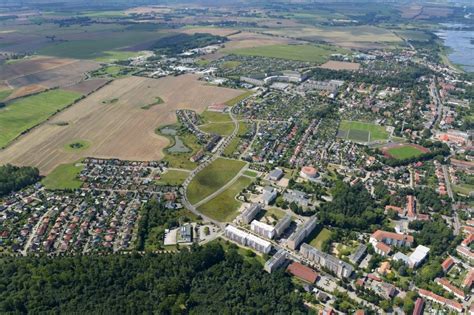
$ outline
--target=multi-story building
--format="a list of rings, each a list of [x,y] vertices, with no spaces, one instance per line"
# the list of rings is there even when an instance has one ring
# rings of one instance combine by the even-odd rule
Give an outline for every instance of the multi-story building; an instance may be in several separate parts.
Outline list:
[[[249,224],[255,217],[260,211],[262,209],[260,204],[256,203],[253,203],[241,213],[238,217],[238,221],[245,224]]]
[[[282,235],[284,231],[288,228],[292,221],[291,215],[287,214],[280,220],[278,222],[275,226],[275,235],[278,237]]]
[[[253,220],[251,223],[251,230],[257,234],[266,238],[271,239],[274,237],[275,233],[275,227],[272,226],[261,222],[257,220]]]
[[[335,274],[340,278],[348,278],[353,273],[354,269],[351,265],[333,256],[323,252],[305,243],[301,245],[300,251],[301,255],[306,258],[322,267],[323,267],[331,271]]]
[[[279,250],[278,250],[276,254],[273,256],[267,261],[266,262],[263,269],[269,273],[271,273],[282,266],[287,260],[287,254],[285,250],[281,249]]]
[[[234,241],[242,245],[250,247],[260,252],[265,253],[269,253],[271,249],[271,243],[258,237],[251,234],[243,231],[229,224],[225,229],[225,236]]]
[[[414,240],[413,236],[404,234],[399,234],[391,232],[389,232],[381,230],[377,230],[371,235],[370,239],[370,243],[375,247],[378,242],[382,242],[387,245],[402,246],[406,246],[411,247],[414,241]]]
[[[295,231],[289,238],[287,242],[287,246],[291,249],[295,250],[304,239],[313,231],[317,224],[317,220],[315,216],[313,216],[306,222]]]

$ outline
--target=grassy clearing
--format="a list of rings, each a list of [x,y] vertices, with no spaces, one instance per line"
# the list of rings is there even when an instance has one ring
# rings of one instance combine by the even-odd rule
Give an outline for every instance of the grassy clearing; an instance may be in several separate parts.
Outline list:
[[[227,61],[222,64],[222,68],[227,69],[234,69],[238,67],[241,63],[242,62],[236,61]]]
[[[252,177],[257,177],[258,173],[254,171],[248,170],[247,170],[243,172],[244,175]]]
[[[231,122],[228,123],[211,123],[203,125],[200,125],[199,128],[200,129],[205,132],[213,134],[217,134],[222,136],[226,136],[231,135],[234,129],[234,124]]]
[[[75,140],[65,145],[64,148],[66,151],[73,152],[81,151],[85,150],[90,147],[91,143],[89,141],[85,140]]]
[[[222,113],[209,111],[205,111],[201,114],[200,115],[201,117],[205,123],[217,123],[228,122],[232,122],[230,115],[227,113]]]
[[[185,153],[172,153],[167,150],[167,148],[162,151],[166,154],[162,161],[168,162],[169,167],[185,169],[190,170],[194,169],[198,164],[190,161],[190,157],[199,151],[201,147],[198,143],[197,137],[190,133],[179,134],[179,137],[185,146],[191,149],[191,152]],[[156,132],[158,134],[167,137],[170,141],[168,148],[174,146],[175,143],[174,136],[170,136],[162,134],[157,129]]]
[[[471,192],[474,192],[474,185],[466,184],[461,184],[457,185],[454,185],[453,187],[453,191],[460,194],[469,196]]]
[[[58,111],[69,105],[82,95],[75,92],[60,90],[51,90],[42,93],[18,99],[8,103],[5,107],[0,109],[0,147],[3,147],[22,133],[42,122]]]
[[[188,176],[190,172],[174,170],[169,170],[165,173],[161,174],[161,175],[160,179],[156,183],[160,185],[173,186],[177,186],[181,185]]]
[[[198,208],[199,211],[203,213],[203,214],[221,222],[229,222],[233,220],[238,214],[238,210],[241,204],[242,203],[234,198],[244,189],[252,183],[252,179],[245,177],[239,177],[238,180],[227,189],[211,200]]]
[[[238,55],[267,57],[292,60],[316,63],[322,63],[328,60],[330,55],[336,53],[343,51],[343,50],[333,47],[325,45],[271,45],[269,46],[265,46],[248,48],[232,50],[231,52]]]
[[[155,102],[152,103],[147,105],[141,106],[141,109],[143,109],[147,110],[153,107],[154,106],[159,105],[164,103],[163,99],[160,97],[155,97]]]
[[[84,166],[82,165],[76,165],[76,163],[71,164],[64,164],[60,165],[54,169],[51,173],[42,180],[42,184],[48,189],[56,190],[73,189],[79,189],[82,185],[82,181],[76,178],[82,170]]]
[[[261,254],[254,253],[257,255],[249,255],[249,251],[253,251],[251,249],[247,249],[236,245],[237,247],[237,252],[245,258],[243,259],[251,263],[256,261],[260,263],[263,266],[265,264],[265,260],[262,256]],[[223,238],[219,238],[217,239],[210,242],[210,243],[214,242],[218,242],[222,246],[225,251],[229,250],[231,246],[232,246],[236,244],[230,242],[230,241],[222,239]]]
[[[325,228],[323,228],[315,238],[311,240],[309,244],[314,247],[320,250],[322,249],[322,245],[324,241],[328,240],[331,236],[331,231]]]
[[[387,151],[393,158],[397,159],[401,159],[401,160],[409,158],[416,157],[425,153],[421,150],[415,147],[407,145],[407,146],[396,147],[388,149]]]
[[[233,98],[233,99],[227,101],[227,102],[224,103],[229,106],[233,106],[237,104],[243,100],[244,99],[250,96],[255,92],[251,91],[246,91],[246,92],[238,96]]]
[[[262,210],[262,217],[269,216],[271,216],[277,219],[278,220],[282,219],[286,214],[285,212],[277,208],[268,208],[270,209],[266,209]]]
[[[140,52],[124,51],[103,51],[103,56],[95,58],[94,60],[101,62],[110,62],[122,60],[125,60],[139,56],[141,54]]]
[[[339,129],[346,138],[350,140],[356,141],[367,142],[370,138],[370,141],[387,140],[390,134],[385,130],[385,127],[379,125],[357,121],[352,121],[342,120]]]
[[[189,185],[187,193],[188,198],[191,203],[194,204],[210,195],[222,187],[233,178],[234,178],[241,169],[245,166],[245,162],[241,161],[219,158],[213,162],[196,175]]]
[[[7,98],[13,91],[14,90],[0,90],[0,102]]]

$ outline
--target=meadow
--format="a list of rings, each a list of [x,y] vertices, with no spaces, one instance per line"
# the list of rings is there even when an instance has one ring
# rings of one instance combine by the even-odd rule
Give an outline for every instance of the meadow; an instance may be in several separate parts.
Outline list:
[[[309,244],[314,247],[320,250],[322,249],[322,244],[331,237],[331,231],[325,228],[323,228],[317,235],[316,237],[311,240]]]
[[[60,90],[51,90],[39,94],[18,99],[6,104],[6,107],[0,109],[0,147],[4,147],[18,136],[27,130],[46,120],[52,115],[58,111],[69,105],[82,95],[75,92]]]
[[[159,180],[157,180],[157,184],[161,185],[172,186],[177,186],[182,185],[185,179],[189,176],[189,172],[185,171],[173,170],[168,170],[168,171],[162,174],[161,175]]]
[[[332,54],[344,52],[345,50],[325,45],[269,45],[271,46],[266,46],[247,48],[233,50],[232,53],[239,55],[252,56],[256,56],[274,58],[302,61],[320,64],[328,60],[330,55]]]
[[[241,202],[235,199],[236,195],[238,194],[252,183],[252,179],[242,176],[234,183],[228,188],[217,196],[211,200],[204,204],[199,207],[198,210],[207,216],[221,222],[229,222],[233,220],[238,214],[238,210],[241,204]]]
[[[187,195],[189,201],[194,204],[210,195],[222,187],[238,174],[239,171],[245,166],[245,162],[241,161],[219,158],[211,163],[195,176],[188,186]]]
[[[62,164],[57,167],[46,177],[42,180],[42,184],[48,189],[56,190],[71,189],[77,189],[82,186],[82,182],[77,177],[82,170],[84,166],[82,165],[77,165],[74,163],[70,164]]]

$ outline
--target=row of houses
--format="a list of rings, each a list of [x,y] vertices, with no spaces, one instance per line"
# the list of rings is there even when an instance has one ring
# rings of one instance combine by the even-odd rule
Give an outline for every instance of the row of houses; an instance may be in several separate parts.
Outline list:
[[[225,236],[235,242],[244,246],[247,246],[254,249],[259,252],[267,254],[271,251],[272,246],[270,242],[267,241],[256,236],[241,230],[229,224],[225,229]]]

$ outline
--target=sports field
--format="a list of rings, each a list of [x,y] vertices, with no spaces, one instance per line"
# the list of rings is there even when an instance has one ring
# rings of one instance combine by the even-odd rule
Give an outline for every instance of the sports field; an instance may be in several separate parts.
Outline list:
[[[194,204],[210,195],[222,187],[238,174],[239,171],[245,166],[245,162],[241,161],[219,158],[213,162],[196,175],[188,186],[187,195],[189,201]]]
[[[252,179],[242,176],[234,183],[227,189],[214,198],[208,202],[200,206],[198,210],[203,213],[203,214],[221,222],[228,222],[233,220],[238,214],[238,210],[241,204],[242,203],[235,199],[236,195],[240,193],[241,191],[252,183]]]
[[[51,90],[39,94],[18,99],[8,103],[6,107],[0,109],[0,147],[4,147],[10,142],[22,133],[47,119],[51,115],[65,107],[81,96],[79,93],[61,90]]]
[[[357,142],[370,142],[375,141],[386,140],[389,138],[389,134],[386,130],[384,126],[377,125],[375,124],[356,121],[352,121],[342,120],[339,128],[338,137]]]
[[[401,160],[419,156],[427,152],[429,152],[429,150],[420,146],[414,145],[409,145],[411,144],[407,145],[396,145],[382,149],[387,155],[393,158]]]
[[[328,60],[330,55],[332,54],[344,52],[345,50],[325,45],[272,45],[270,46],[266,46],[247,48],[233,50],[231,52],[238,55],[255,56],[284,59],[302,61],[316,63],[322,63]]]

